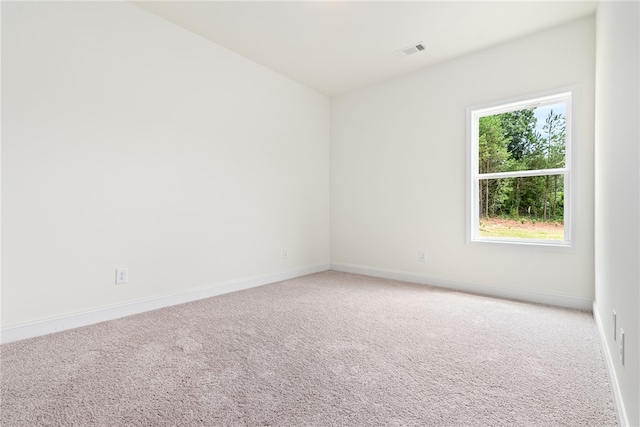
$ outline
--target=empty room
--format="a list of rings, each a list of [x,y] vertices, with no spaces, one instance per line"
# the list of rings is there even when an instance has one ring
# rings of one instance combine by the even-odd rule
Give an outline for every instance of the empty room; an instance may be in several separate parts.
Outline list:
[[[0,423],[4,426],[640,426],[640,3],[625,1],[1,1],[1,160]]]

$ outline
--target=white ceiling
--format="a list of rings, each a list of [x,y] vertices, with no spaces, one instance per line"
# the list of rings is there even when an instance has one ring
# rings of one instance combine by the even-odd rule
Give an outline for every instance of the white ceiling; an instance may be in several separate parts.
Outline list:
[[[594,1],[512,1],[505,1],[280,1],[131,1],[142,8],[322,93],[331,96],[414,71],[438,63],[593,14],[598,3]],[[417,42],[423,42],[427,50],[405,57],[396,57],[393,52]]]

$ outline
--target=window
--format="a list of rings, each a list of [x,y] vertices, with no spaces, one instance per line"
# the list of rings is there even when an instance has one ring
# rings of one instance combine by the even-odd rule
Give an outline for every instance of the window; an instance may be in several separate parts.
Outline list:
[[[572,91],[563,91],[519,100],[467,108],[468,134],[468,170],[469,174],[467,235],[469,241],[495,242],[563,246],[571,246],[571,125]]]

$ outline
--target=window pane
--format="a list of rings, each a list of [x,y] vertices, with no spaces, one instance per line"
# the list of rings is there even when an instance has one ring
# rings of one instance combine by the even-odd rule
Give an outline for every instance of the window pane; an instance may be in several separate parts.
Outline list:
[[[561,168],[565,167],[566,139],[566,102],[481,117],[479,121],[478,138],[478,168],[480,174],[485,173]]]
[[[564,175],[547,175],[543,176],[524,177],[495,179],[480,179],[478,184],[479,216],[478,233],[480,237],[519,238],[541,240],[564,240]]]

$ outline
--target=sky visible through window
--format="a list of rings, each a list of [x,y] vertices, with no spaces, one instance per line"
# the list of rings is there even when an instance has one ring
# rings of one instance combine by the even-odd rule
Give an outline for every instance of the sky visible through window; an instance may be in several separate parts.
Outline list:
[[[555,104],[542,106],[535,108],[534,115],[537,120],[536,127],[536,131],[543,134],[543,126],[545,125],[545,121],[548,116],[550,111],[553,110],[554,113],[562,115],[564,117],[566,117],[566,104],[564,102]]]

